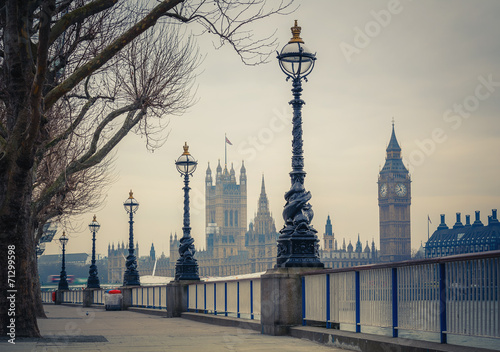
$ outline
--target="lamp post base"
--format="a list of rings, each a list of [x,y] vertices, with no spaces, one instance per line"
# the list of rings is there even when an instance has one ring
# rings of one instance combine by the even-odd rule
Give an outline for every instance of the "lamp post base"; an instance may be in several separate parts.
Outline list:
[[[124,273],[124,277],[123,286],[140,286],[139,273],[136,271],[127,271]]]
[[[200,280],[198,272],[198,265],[196,261],[188,262],[183,261],[179,261],[176,263],[175,272],[175,281],[182,280]]]
[[[87,284],[87,288],[100,288],[100,282],[98,277],[89,277],[88,280]]]
[[[62,291],[63,290],[69,290],[68,282],[66,281],[60,281],[58,285],[58,290]]]
[[[307,236],[296,237],[280,238],[278,240],[278,252],[276,268],[305,267],[324,268],[324,264],[319,260],[319,248],[318,244],[319,240],[315,237]]]

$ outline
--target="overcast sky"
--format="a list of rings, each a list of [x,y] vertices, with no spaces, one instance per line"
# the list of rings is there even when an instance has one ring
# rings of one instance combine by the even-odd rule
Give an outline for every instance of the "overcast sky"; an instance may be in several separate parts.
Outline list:
[[[313,225],[322,236],[327,215],[331,216],[334,232],[341,245],[343,237],[355,243],[358,233],[363,243],[374,239],[379,247],[379,212],[377,200],[377,176],[385,161],[385,150],[390,138],[392,117],[405,164],[410,168],[412,183],[411,226],[412,248],[418,248],[427,238],[427,215],[432,220],[431,235],[439,223],[439,214],[445,214],[448,226],[455,224],[455,212],[473,215],[475,210],[481,210],[481,220],[486,223],[492,209],[500,207],[500,38],[500,1],[382,1],[324,0],[320,1],[297,1],[300,6],[294,13],[253,24],[251,29],[258,34],[275,33],[281,48],[291,38],[290,27],[297,18],[306,45],[317,54],[316,66],[303,87],[303,119],[306,181],[304,186],[312,193]],[[197,104],[183,116],[171,117],[169,138],[163,147],[153,153],[146,151],[144,139],[130,133],[117,150],[115,167],[116,181],[109,190],[104,206],[95,212],[101,225],[97,240],[97,252],[106,256],[108,243],[128,242],[128,217],[122,205],[131,188],[140,205],[135,217],[135,238],[139,243],[141,256],[148,253],[153,242],[159,255],[163,251],[168,255],[170,233],[182,234],[183,183],[174,165],[186,140],[199,165],[191,182],[191,217],[192,233],[197,249],[205,247],[204,179],[208,161],[214,172],[219,158],[224,163],[224,132],[233,145],[228,147],[228,163],[234,163],[237,175],[244,159],[248,177],[248,221],[256,213],[262,173],[264,174],[270,205],[278,230],[283,227],[282,210],[285,203],[283,196],[290,186],[291,154],[291,82],[287,82],[273,55],[268,64],[254,67],[245,66],[229,47],[214,50],[209,36],[198,37],[199,49],[207,54],[197,79]],[[93,213],[74,218],[73,225],[77,230],[69,231],[68,252],[91,252],[91,236],[87,226]],[[49,243],[45,254],[61,253],[57,243]]]

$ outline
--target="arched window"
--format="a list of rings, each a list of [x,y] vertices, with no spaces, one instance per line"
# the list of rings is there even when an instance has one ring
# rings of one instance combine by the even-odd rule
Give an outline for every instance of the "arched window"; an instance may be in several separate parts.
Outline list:
[[[238,225],[238,211],[235,211],[234,214],[234,226],[237,227]]]
[[[225,224],[225,226],[228,226],[228,212],[226,209],[224,212]]]
[[[230,226],[233,226],[233,213],[232,209],[229,213],[230,215],[229,220],[230,218]]]

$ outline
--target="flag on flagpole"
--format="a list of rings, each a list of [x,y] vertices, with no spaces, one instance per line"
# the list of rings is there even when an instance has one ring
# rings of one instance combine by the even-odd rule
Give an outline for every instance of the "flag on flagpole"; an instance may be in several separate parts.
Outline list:
[[[432,222],[428,214],[428,222],[432,224]]]
[[[230,145],[232,145],[232,144],[226,136],[225,138],[225,142]]]

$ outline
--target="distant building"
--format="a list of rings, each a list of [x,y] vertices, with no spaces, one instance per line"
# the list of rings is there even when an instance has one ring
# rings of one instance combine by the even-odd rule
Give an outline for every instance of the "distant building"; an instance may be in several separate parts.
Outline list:
[[[264,175],[262,177],[261,191],[258,202],[258,209],[252,223],[250,221],[249,230],[245,235],[245,246],[249,253],[249,267],[248,271],[251,273],[256,272],[261,272],[274,267],[276,263],[277,251],[277,240],[279,235],[276,229],[275,222],[270,212],[268,198],[265,190]]]
[[[411,194],[411,179],[408,171],[404,165],[401,156],[401,149],[396,138],[393,122],[392,128],[392,132],[389,144],[386,150],[386,159],[385,164],[379,174],[378,181],[378,195],[380,231],[380,260],[384,262],[390,262],[408,260],[411,258],[411,225],[410,216]]]
[[[258,203],[258,209],[247,230],[247,179],[245,166],[241,166],[238,185],[233,165],[229,171],[226,165],[223,171],[220,162],[215,173],[215,183],[209,165],[206,172],[206,250],[196,250],[195,258],[198,263],[200,276],[221,276],[236,275],[262,271],[272,268],[276,262],[277,250],[277,233],[274,220],[269,210],[269,204],[265,188],[264,175],[262,178],[261,191]],[[136,250],[137,262],[137,269],[141,275],[151,275],[154,269],[157,276],[174,276],[176,262],[179,257],[178,248],[182,235],[170,234],[170,245],[169,258],[163,254],[158,258],[152,244],[149,257],[139,257]],[[123,243],[115,249],[114,244],[108,248],[108,257],[109,265],[108,274],[112,281],[118,283],[123,281],[123,274],[125,270],[125,259],[128,254],[128,250]],[[195,243],[195,247],[200,248],[199,244]]]
[[[470,219],[470,215],[466,215],[466,221],[464,225],[461,221],[461,213],[456,213],[456,221],[452,228],[448,227],[445,222],[445,215],[441,213],[441,222],[427,242],[425,246],[425,256],[429,258],[445,256],[466,253],[472,253],[496,250],[500,250],[500,223],[497,218],[497,209],[492,209],[492,216],[488,216],[488,222],[485,226],[480,219],[480,211],[475,211],[475,221],[471,224]]]
[[[379,262],[378,253],[373,240],[370,247],[367,240],[364,249],[359,236],[354,248],[351,242],[346,246],[344,238],[342,248],[338,248],[337,241],[334,234],[330,216],[328,215],[323,236],[323,249],[320,250],[320,260],[324,263],[326,268],[342,268],[362,265],[373,264]]]
[[[108,244],[108,283],[123,283],[123,278],[126,268],[125,264],[126,258],[129,254],[127,245],[126,247],[123,241],[117,244],[116,249],[114,244]],[[134,253],[137,258],[139,258],[139,246],[137,242],[134,249]]]

